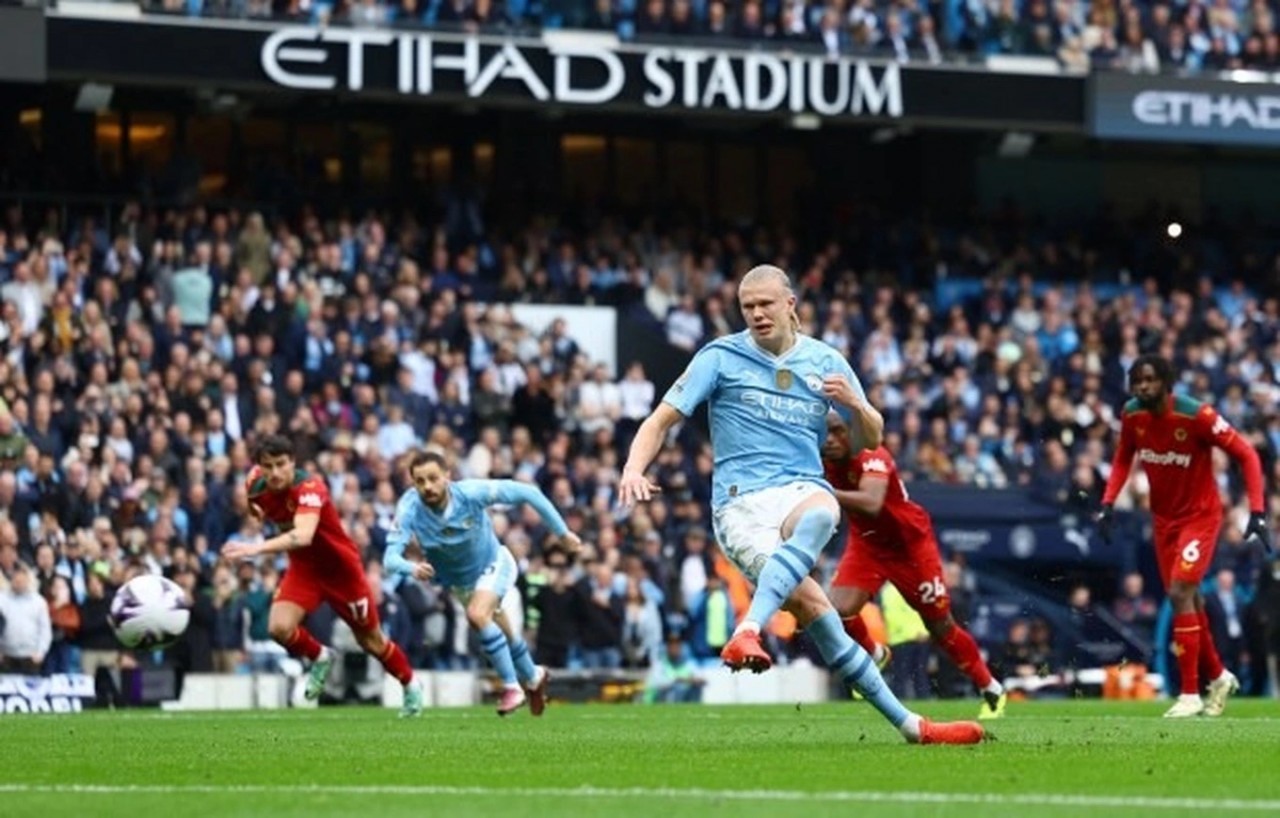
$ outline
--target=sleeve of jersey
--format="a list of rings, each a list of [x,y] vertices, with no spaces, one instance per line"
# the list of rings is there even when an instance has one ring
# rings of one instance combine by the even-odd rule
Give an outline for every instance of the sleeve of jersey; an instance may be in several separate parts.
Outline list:
[[[881,447],[871,451],[860,453],[858,457],[861,467],[861,473],[862,479],[875,479],[886,480],[890,478],[891,469],[887,451]]]
[[[296,514],[320,514],[329,497],[328,489],[320,478],[311,477],[304,481],[295,488]]]
[[[686,417],[691,416],[698,405],[709,398],[718,382],[720,365],[720,352],[712,347],[704,347],[694,357],[685,371],[664,395],[663,402],[670,405]]]
[[[1129,418],[1126,416],[1122,418],[1120,437],[1116,452],[1113,459],[1112,469],[1107,482],[1102,501],[1102,505],[1112,505],[1128,480],[1131,471],[1134,454],[1133,434]]]
[[[489,480],[489,490],[485,504],[508,504],[513,505],[524,503],[533,507],[555,535],[561,536],[568,532],[567,525],[562,516],[548,498],[535,486],[512,480]]]
[[[1257,452],[1252,445],[1232,427],[1230,423],[1211,407],[1206,405],[1201,407],[1197,415],[1197,424],[1202,436],[1214,445],[1223,449],[1240,465],[1251,511],[1257,513],[1262,512],[1265,508],[1264,493],[1264,480],[1260,459]]]
[[[383,566],[386,571],[397,574],[408,575],[413,573],[414,565],[403,557],[410,539],[413,510],[410,496],[403,496],[397,505],[391,530],[387,534],[385,551],[383,557]]]

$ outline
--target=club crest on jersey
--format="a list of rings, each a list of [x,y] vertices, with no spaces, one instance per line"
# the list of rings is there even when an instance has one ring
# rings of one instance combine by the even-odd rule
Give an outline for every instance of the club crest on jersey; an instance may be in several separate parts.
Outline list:
[[[781,369],[776,371],[775,378],[777,387],[782,390],[789,390],[793,383],[793,375],[791,371],[786,369]]]
[[[810,375],[805,376],[805,384],[811,391],[820,392],[822,388],[822,379],[816,375]]]
[[[1174,433],[1174,439],[1180,442],[1187,440],[1187,431],[1183,428],[1177,428]]]

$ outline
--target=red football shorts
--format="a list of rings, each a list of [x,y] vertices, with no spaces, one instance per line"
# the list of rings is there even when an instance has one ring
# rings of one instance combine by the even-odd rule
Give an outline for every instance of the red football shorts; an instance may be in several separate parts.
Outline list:
[[[318,568],[306,562],[292,560],[275,593],[275,601],[294,603],[310,614],[324,601],[356,632],[379,628],[379,615],[371,596],[363,567],[356,561]]]
[[[1204,517],[1196,517],[1170,521],[1156,520],[1154,526],[1154,545],[1160,576],[1167,590],[1172,582],[1179,581],[1199,585],[1212,565],[1222,522],[1221,514]]]
[[[940,555],[936,544],[931,540],[893,547],[868,543],[858,538],[850,537],[833,581],[833,587],[856,587],[875,597],[885,582],[891,583],[927,623],[946,619],[950,612],[950,600],[944,580]]]

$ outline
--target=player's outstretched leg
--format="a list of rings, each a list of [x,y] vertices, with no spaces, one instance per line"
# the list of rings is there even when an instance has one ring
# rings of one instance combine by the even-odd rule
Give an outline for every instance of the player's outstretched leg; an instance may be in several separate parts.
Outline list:
[[[516,674],[527,695],[531,714],[540,717],[546,708],[546,694],[549,678],[548,668],[534,665],[526,642],[521,636],[508,636],[510,653],[513,661]]]
[[[840,679],[846,688],[855,689],[912,743],[929,744],[972,744],[980,742],[985,734],[983,728],[975,722],[934,723],[908,710],[888,687],[869,654],[852,640],[844,630],[837,613],[829,608],[807,624],[806,629],[830,671]],[[813,589],[820,595],[821,591],[814,582]]]
[[[1170,650],[1176,655],[1181,683],[1180,695],[1171,708],[1164,714],[1166,718],[1182,718],[1198,716],[1204,712],[1204,703],[1200,695],[1199,667],[1202,641],[1200,617],[1194,603],[1196,587],[1188,582],[1176,580],[1170,583],[1169,594],[1174,607],[1172,643]]]
[[[515,711],[526,702],[526,694],[517,680],[515,668],[506,635],[498,625],[492,621],[480,629],[479,634],[481,645],[491,665],[502,681],[504,689],[498,704],[497,711],[500,716],[505,716]]]
[[[310,664],[304,692],[305,698],[313,701],[319,698],[324,689],[327,676],[332,666],[334,655],[332,650],[320,644],[306,628],[298,624],[284,640],[276,640],[285,648],[288,653],[296,658],[307,660]]]
[[[878,669],[883,671],[892,660],[892,651],[888,645],[879,643],[872,639],[865,623],[859,613],[842,619],[842,624],[846,633],[873,658]]]
[[[378,626],[359,629],[355,631],[356,640],[364,651],[378,660],[387,672],[403,686],[403,702],[399,715],[403,718],[421,715],[423,707],[423,691],[420,683],[415,677],[407,656],[395,642],[387,638]]]
[[[548,669],[534,664],[527,643],[517,628],[514,628],[500,607],[493,615],[507,639],[510,654],[516,675],[527,696],[531,714],[535,716],[541,716],[545,709],[549,675]]]
[[[748,669],[758,673],[767,670],[773,662],[760,643],[760,632],[811,571],[819,553],[834,533],[838,519],[830,507],[815,504],[800,511],[791,536],[773,552],[759,574],[754,595],[746,616],[722,651],[721,658],[733,670]]]
[[[1208,680],[1203,715],[1211,717],[1221,716],[1224,711],[1228,698],[1239,690],[1240,684],[1236,676],[1224,667],[1213,640],[1211,627],[1205,610],[1201,608],[1198,612],[1201,630],[1200,661],[1199,669],[1203,678]]]
[[[995,678],[982,658],[978,645],[971,635],[964,628],[960,627],[948,612],[946,618],[935,622],[926,622],[935,642],[957,667],[972,681],[984,700],[978,715],[978,719],[991,719],[1003,717],[1007,701],[1007,695],[1002,685]]]

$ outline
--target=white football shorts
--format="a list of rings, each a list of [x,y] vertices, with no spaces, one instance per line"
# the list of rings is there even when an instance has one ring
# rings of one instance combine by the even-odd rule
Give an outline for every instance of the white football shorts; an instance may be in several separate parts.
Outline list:
[[[508,548],[500,545],[497,550],[497,556],[483,571],[473,587],[451,587],[451,593],[465,608],[475,591],[491,591],[501,601],[514,586],[518,576],[518,568],[513,555]]]
[[[713,526],[718,544],[725,554],[751,582],[755,583],[766,562],[783,541],[781,533],[783,524],[798,505],[817,493],[830,493],[824,485],[808,481],[797,481],[780,486],[763,489],[735,498],[713,513]]]

